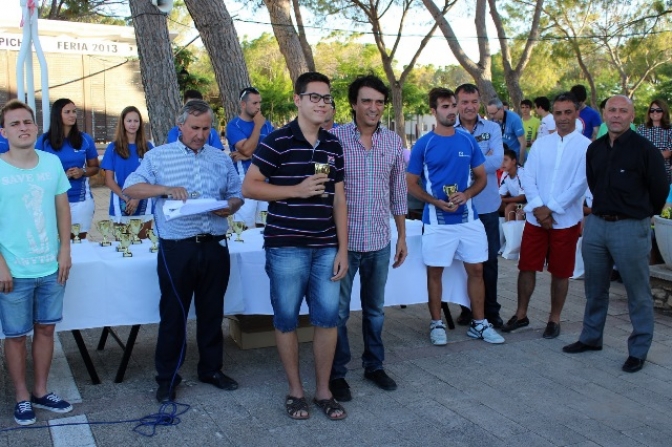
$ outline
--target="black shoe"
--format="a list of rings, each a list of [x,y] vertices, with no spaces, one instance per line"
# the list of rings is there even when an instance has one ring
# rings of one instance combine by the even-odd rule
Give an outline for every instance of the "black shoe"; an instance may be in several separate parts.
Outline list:
[[[176,384],[171,390],[170,386],[170,382],[164,382],[160,383],[156,393],[156,398],[159,403],[169,402],[174,402],[176,398]]]
[[[349,385],[344,378],[332,379],[329,384],[329,388],[333,396],[337,401],[342,402],[347,402],[352,400],[352,397]]]
[[[560,334],[560,325],[559,323],[551,322],[549,321],[545,330],[542,336],[543,336],[544,339],[552,339],[557,338]]]
[[[373,382],[380,388],[387,391],[392,391],[397,389],[397,385],[395,381],[387,375],[383,369],[379,369],[371,372],[365,371],[365,378]]]
[[[602,350],[602,346],[594,346],[585,344],[578,340],[577,342],[564,346],[562,350],[566,353],[581,353],[587,351],[598,351]]]
[[[644,359],[640,359],[632,356],[629,356],[622,366],[622,370],[625,372],[632,373],[636,372],[642,369],[644,365],[645,361]]]
[[[469,308],[462,307],[461,315],[457,318],[456,322],[458,325],[465,326],[469,326],[473,318],[473,314]]]
[[[498,314],[496,316],[495,314],[489,315],[486,314],[486,318],[491,325],[496,329],[500,329],[503,327],[504,323],[502,319]]]
[[[210,376],[199,377],[199,380],[202,382],[211,384],[220,389],[225,390],[236,390],[238,387],[238,383],[233,379],[227,376],[220,371],[219,371]]]
[[[509,319],[507,323],[502,326],[501,331],[507,333],[512,331],[529,325],[529,318],[525,317],[519,320],[515,314]]]

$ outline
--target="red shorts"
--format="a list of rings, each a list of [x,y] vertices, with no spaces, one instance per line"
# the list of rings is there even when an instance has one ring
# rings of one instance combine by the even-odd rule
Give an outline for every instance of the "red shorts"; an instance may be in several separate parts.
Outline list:
[[[568,278],[573,275],[577,242],[580,235],[580,222],[571,228],[547,230],[526,222],[523,233],[521,247],[519,264],[518,268],[522,271],[543,271],[544,263],[548,264],[547,270],[557,278]]]

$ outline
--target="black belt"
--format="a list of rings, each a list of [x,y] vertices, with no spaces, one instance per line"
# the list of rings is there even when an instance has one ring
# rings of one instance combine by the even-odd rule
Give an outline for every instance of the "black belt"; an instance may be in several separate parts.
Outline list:
[[[222,240],[226,239],[226,235],[201,234],[200,234],[187,238],[175,240],[169,239],[162,239],[162,242],[177,243],[189,242],[200,243],[209,241],[213,241],[218,242]]]
[[[631,217],[621,214],[610,214],[594,213],[595,216],[603,220],[610,222],[614,222],[622,220],[631,219]]]

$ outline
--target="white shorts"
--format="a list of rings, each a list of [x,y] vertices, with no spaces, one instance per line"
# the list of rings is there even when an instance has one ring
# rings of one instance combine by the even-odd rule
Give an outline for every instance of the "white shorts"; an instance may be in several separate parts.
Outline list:
[[[85,201],[77,202],[70,202],[71,224],[80,223],[80,232],[84,233],[88,233],[91,227],[92,222],[95,209],[94,199],[87,193]]]
[[[261,224],[263,222],[261,218],[261,211],[267,211],[268,207],[268,202],[255,200],[249,198],[245,198],[244,204],[234,215],[234,219],[237,220],[244,221],[246,226],[249,228],[255,228],[257,223]]]
[[[467,263],[472,264],[488,261],[488,247],[487,238],[483,224],[479,219],[474,221],[460,224],[444,225],[436,225],[424,224],[424,232],[422,238],[422,252],[424,265],[434,267],[449,267],[455,258]]]

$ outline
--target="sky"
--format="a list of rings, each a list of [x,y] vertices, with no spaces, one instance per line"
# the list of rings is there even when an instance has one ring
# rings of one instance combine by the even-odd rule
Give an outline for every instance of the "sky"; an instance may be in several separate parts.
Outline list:
[[[403,32],[404,36],[401,41],[396,59],[400,69],[408,64],[428,29],[431,17],[425,9],[420,8],[411,15]],[[256,38],[264,32],[273,33],[267,11],[263,8],[255,12],[231,2],[226,2],[230,14],[234,17],[236,29],[240,38],[246,35],[248,39]],[[463,6],[449,13],[459,20],[452,20],[459,25],[453,25],[454,30],[467,55],[474,59],[478,59],[478,51],[473,18],[469,11]],[[438,28],[433,37],[423,51],[418,61],[422,66],[431,64],[437,67],[458,64],[441,32]],[[352,22],[341,20],[329,20],[328,25],[320,24],[318,28],[307,28],[307,36],[310,43],[314,46],[334,29],[369,32],[371,27],[356,28]],[[9,7],[5,6],[3,10],[3,16],[11,20],[21,21],[20,0],[4,0],[9,2]],[[395,33],[398,26],[399,12],[389,11],[387,19],[382,26],[391,33]],[[360,41],[364,43],[374,43],[373,37],[369,34],[365,34]],[[307,25],[316,23],[309,14],[304,12],[304,20]],[[496,36],[494,27],[488,19],[488,36]],[[499,49],[496,40],[491,39],[491,52],[495,53]],[[394,41],[394,36],[390,36],[386,38],[386,45],[391,46]],[[240,20],[262,22],[262,24],[245,22]],[[459,2],[458,6],[464,5],[470,2]],[[198,34],[193,30],[191,36]]]

